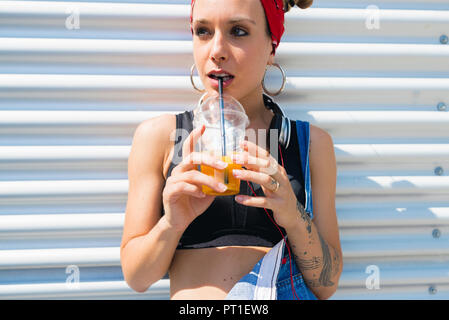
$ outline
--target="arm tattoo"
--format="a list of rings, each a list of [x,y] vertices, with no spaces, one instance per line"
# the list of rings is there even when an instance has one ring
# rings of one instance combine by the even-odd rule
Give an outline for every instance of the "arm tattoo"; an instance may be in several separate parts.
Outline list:
[[[301,258],[295,254],[293,252],[293,256],[296,262],[298,267],[303,271],[306,270],[312,270],[316,269],[320,267],[322,262],[322,258],[317,256],[314,256],[310,259]],[[296,246],[295,245],[291,245],[291,247],[295,250],[296,250]],[[307,251],[305,251],[303,255],[307,255]]]
[[[334,276],[338,274],[340,267],[340,255],[337,249],[335,248],[333,248],[334,254],[332,266],[332,276]]]
[[[321,266],[322,260],[321,258],[316,256],[312,257],[312,259],[302,259],[296,256],[295,256],[298,266],[302,271],[307,270],[313,270],[318,268]]]
[[[333,259],[337,263],[334,265],[332,264],[332,260],[328,245],[318,232],[322,250],[323,256],[320,258],[318,267],[323,265],[320,275],[318,279],[309,279],[303,278],[309,288],[318,287],[322,286],[327,287],[333,286],[334,284],[330,279],[332,275],[334,275],[338,272],[339,262],[339,257]],[[306,270],[305,268],[301,270]]]
[[[334,282],[330,278],[337,275],[340,269],[341,257],[339,251],[335,248],[331,247],[333,253],[332,257],[328,244],[317,231],[322,249],[322,257],[313,256],[311,259],[307,259],[299,258],[296,254],[294,257],[298,266],[302,271],[319,269],[322,266],[321,272],[318,279],[308,279],[304,277],[304,280],[309,288],[325,286],[323,287],[329,287],[334,286]],[[310,238],[312,234],[312,222],[309,215],[305,211],[304,206],[297,200],[297,211],[299,212],[300,216],[306,224],[306,228]],[[308,253],[304,252],[304,256]]]
[[[323,257],[323,266],[319,279],[319,283],[324,286],[332,286],[335,284],[330,280],[331,276],[332,268],[332,264],[331,255],[329,251],[329,248],[326,242],[319,233],[318,233],[322,249]]]
[[[307,223],[307,227],[306,227],[309,234],[311,234],[311,221],[310,217],[305,211],[305,209],[303,205],[298,201],[297,202],[297,209],[300,214],[301,218]]]

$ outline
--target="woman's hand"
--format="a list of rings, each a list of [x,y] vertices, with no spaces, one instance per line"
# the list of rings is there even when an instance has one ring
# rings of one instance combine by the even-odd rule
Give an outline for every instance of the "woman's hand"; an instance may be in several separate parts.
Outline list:
[[[192,151],[198,140],[204,132],[205,126],[202,127],[194,129],[186,139],[183,144],[182,152],[183,156],[183,160],[177,166],[173,168],[171,175],[167,178],[163,193],[163,203],[165,214],[165,218],[171,226],[177,230],[184,231],[192,221],[206,210],[214,200],[215,196],[205,195],[202,191],[202,185],[206,185],[218,192],[223,192],[227,189],[221,189],[221,184],[213,178],[195,169],[200,163],[221,170],[225,168],[227,164],[209,155]]]
[[[275,220],[277,224],[284,228],[292,224],[298,218],[297,207],[297,199],[285,170],[282,166],[278,164],[277,160],[273,158],[269,152],[250,141],[244,140],[241,145],[244,151],[233,158],[238,164],[245,166],[248,170],[233,170],[234,176],[241,180],[251,181],[260,185],[266,197],[248,196],[239,195],[235,197],[236,201],[244,205],[263,208],[271,209]],[[279,182],[279,187],[275,192],[271,191],[276,187],[273,184],[272,178]]]

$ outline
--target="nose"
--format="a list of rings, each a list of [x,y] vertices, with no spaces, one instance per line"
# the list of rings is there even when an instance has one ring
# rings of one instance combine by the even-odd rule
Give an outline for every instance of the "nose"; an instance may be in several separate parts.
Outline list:
[[[222,33],[218,31],[216,31],[212,42],[212,46],[210,55],[212,60],[218,62],[222,62],[226,60],[227,60],[227,47],[226,40]]]

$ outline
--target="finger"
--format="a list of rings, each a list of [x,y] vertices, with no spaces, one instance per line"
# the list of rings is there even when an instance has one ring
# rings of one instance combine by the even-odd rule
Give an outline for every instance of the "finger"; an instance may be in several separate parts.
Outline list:
[[[172,174],[174,170],[175,173],[189,171],[193,169],[196,169],[198,165],[206,165],[210,167],[214,168],[218,170],[222,170],[228,166],[228,164],[222,161],[218,158],[212,155],[205,153],[193,152],[188,155],[184,157],[180,164],[179,164],[173,169]]]
[[[235,201],[239,203],[248,206],[255,207],[264,208],[272,210],[274,209],[272,203],[269,198],[263,197],[254,197],[250,196],[238,195],[239,196],[235,196]]]
[[[277,161],[270,155],[268,159],[253,156],[249,154],[250,153],[245,151],[237,154],[231,156],[231,157],[235,163],[240,164],[251,170],[256,171],[262,172],[266,174],[274,177],[279,178],[278,171],[280,167]]]
[[[267,159],[270,157],[270,153],[268,151],[249,140],[243,140],[241,143],[241,148],[242,146],[243,150],[247,151],[253,156],[265,159]]]
[[[197,186],[197,185],[190,184],[184,181],[180,181],[178,182],[177,182],[173,188],[172,187],[171,193],[176,195],[179,196],[180,194],[184,194],[192,196],[198,198],[204,198],[207,196],[202,192],[202,188]]]
[[[205,125],[203,124],[202,126],[194,129],[192,131],[186,139],[183,144],[182,151],[183,158],[187,156],[191,153],[194,152],[194,148],[200,137],[201,137],[205,130]]]
[[[260,158],[259,157],[255,157],[251,155],[247,152],[242,152],[240,153],[231,155],[231,160],[232,158],[233,163],[240,164],[251,170],[258,171],[262,168],[268,168],[270,164],[269,160]]]
[[[264,173],[277,179],[277,180],[281,179],[282,175],[282,174],[279,170],[281,167],[277,161],[272,157],[270,155],[269,163],[268,165],[260,168],[260,171]]]
[[[264,173],[257,172],[249,170],[242,170],[234,169],[233,168],[232,173],[237,179],[254,182],[262,186],[266,189],[270,191],[275,189],[276,185],[275,182],[273,185],[273,178],[270,176]]]
[[[216,179],[199,171],[198,171],[193,170],[191,171],[186,172],[179,176],[179,179],[188,183],[197,185],[200,189],[202,185],[203,185],[207,186],[217,192],[221,193],[227,190],[227,186],[222,183]]]
[[[214,167],[218,166],[219,169],[224,169],[228,164],[220,159],[222,158],[205,152],[192,152],[186,157],[185,157],[183,161],[187,164],[194,164],[196,165],[201,164],[208,165]]]
[[[259,146],[253,142],[248,140],[245,140],[241,142],[241,147],[251,155],[256,157],[259,158],[269,160],[269,166],[265,167],[265,166],[261,168],[261,171],[273,176],[277,175],[278,173],[278,167],[279,165],[276,159],[271,156],[270,152]]]

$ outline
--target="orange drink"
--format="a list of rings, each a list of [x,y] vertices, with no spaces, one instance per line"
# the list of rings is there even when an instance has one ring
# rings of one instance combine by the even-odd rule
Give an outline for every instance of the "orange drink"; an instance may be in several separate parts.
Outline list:
[[[220,170],[206,165],[200,164],[201,172],[207,175],[212,177],[226,185],[228,189],[222,193],[220,193],[213,189],[205,185],[202,185],[202,192],[208,195],[222,196],[233,195],[237,195],[240,191],[240,179],[237,179],[232,173],[232,169],[242,169],[242,165],[237,163],[233,162],[230,156],[221,156],[221,161],[228,163],[228,166],[224,169]],[[225,171],[227,171],[228,181],[227,185],[225,182]]]
[[[249,124],[249,120],[243,107],[238,100],[227,94],[221,93],[218,95],[213,95],[201,102],[198,107],[194,109],[193,120],[193,128],[205,128],[201,136],[195,149],[197,152],[207,154],[228,164],[227,168],[219,169],[202,164],[197,165],[197,170],[211,177],[216,181],[227,185],[227,190],[221,193],[205,185],[201,185],[203,194],[218,196],[237,195],[240,191],[240,180],[233,176],[232,169],[242,169],[242,164],[238,164],[233,160],[231,155],[239,154],[243,151],[239,143],[244,140],[246,135],[246,129]]]

